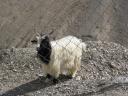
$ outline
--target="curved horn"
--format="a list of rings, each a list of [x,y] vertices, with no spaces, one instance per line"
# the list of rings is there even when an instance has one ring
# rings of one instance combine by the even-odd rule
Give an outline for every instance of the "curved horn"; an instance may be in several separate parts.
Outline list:
[[[39,36],[40,36],[40,33],[36,32],[36,35]]]
[[[48,35],[52,35],[54,32],[54,30],[50,30],[52,31],[48,33]]]

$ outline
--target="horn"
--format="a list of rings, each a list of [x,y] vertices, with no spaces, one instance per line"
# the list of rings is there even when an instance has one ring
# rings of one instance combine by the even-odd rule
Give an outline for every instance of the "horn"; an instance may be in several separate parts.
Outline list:
[[[37,32],[36,33],[37,36],[41,36],[41,34]]]
[[[54,32],[54,30],[50,30],[52,31],[48,33],[48,35],[52,35]]]
[[[45,33],[41,33],[40,35],[41,37],[44,36],[42,37],[47,36],[49,35]]]

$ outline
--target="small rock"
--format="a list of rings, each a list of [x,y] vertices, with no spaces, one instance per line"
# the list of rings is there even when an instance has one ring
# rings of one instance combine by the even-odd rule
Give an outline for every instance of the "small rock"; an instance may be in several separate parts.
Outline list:
[[[15,48],[16,47],[13,47],[9,50],[12,52],[14,52]]]
[[[17,70],[15,69],[12,70],[15,72],[17,72]]]
[[[81,76],[77,76],[76,79],[77,80],[81,80]]]
[[[15,62],[11,61],[11,65],[12,64]]]
[[[45,81],[45,83],[51,82],[49,81],[51,80],[47,78]]]
[[[42,74],[38,74],[40,73],[36,74],[36,76],[41,77],[45,75]]]
[[[42,92],[38,91],[36,93],[40,94]]]

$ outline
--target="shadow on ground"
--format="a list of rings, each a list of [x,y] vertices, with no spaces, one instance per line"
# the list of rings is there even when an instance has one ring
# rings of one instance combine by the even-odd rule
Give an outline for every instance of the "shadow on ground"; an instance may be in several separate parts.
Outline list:
[[[72,96],[96,96],[94,95],[99,96],[98,94],[102,94],[108,91],[109,92],[116,90],[118,89],[116,88],[123,87],[121,88],[125,87],[124,88],[128,86],[128,83],[114,83],[110,84],[106,84],[102,86],[96,86],[98,87],[102,87],[100,88],[96,91],[93,91],[85,93],[74,95]],[[123,91],[125,91],[124,89]],[[104,96],[103,94],[102,96]],[[105,94],[105,96],[106,96],[106,95]],[[107,94],[107,96],[108,96],[108,95]],[[120,96],[120,95],[119,94],[119,96]]]
[[[48,83],[45,82],[46,78],[44,77],[40,77],[38,78],[37,79],[27,83],[21,85],[17,87],[6,92],[1,95],[4,96],[13,96],[24,95],[30,92],[39,91],[37,90],[43,89],[50,86],[54,85],[56,84],[51,81],[47,82]],[[69,80],[69,77],[62,75],[59,77],[59,83],[62,82]]]

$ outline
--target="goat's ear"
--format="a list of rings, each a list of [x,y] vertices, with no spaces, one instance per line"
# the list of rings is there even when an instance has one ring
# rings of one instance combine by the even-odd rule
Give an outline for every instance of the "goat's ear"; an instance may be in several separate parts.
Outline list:
[[[36,32],[36,35],[38,36],[42,35],[40,33]]]

